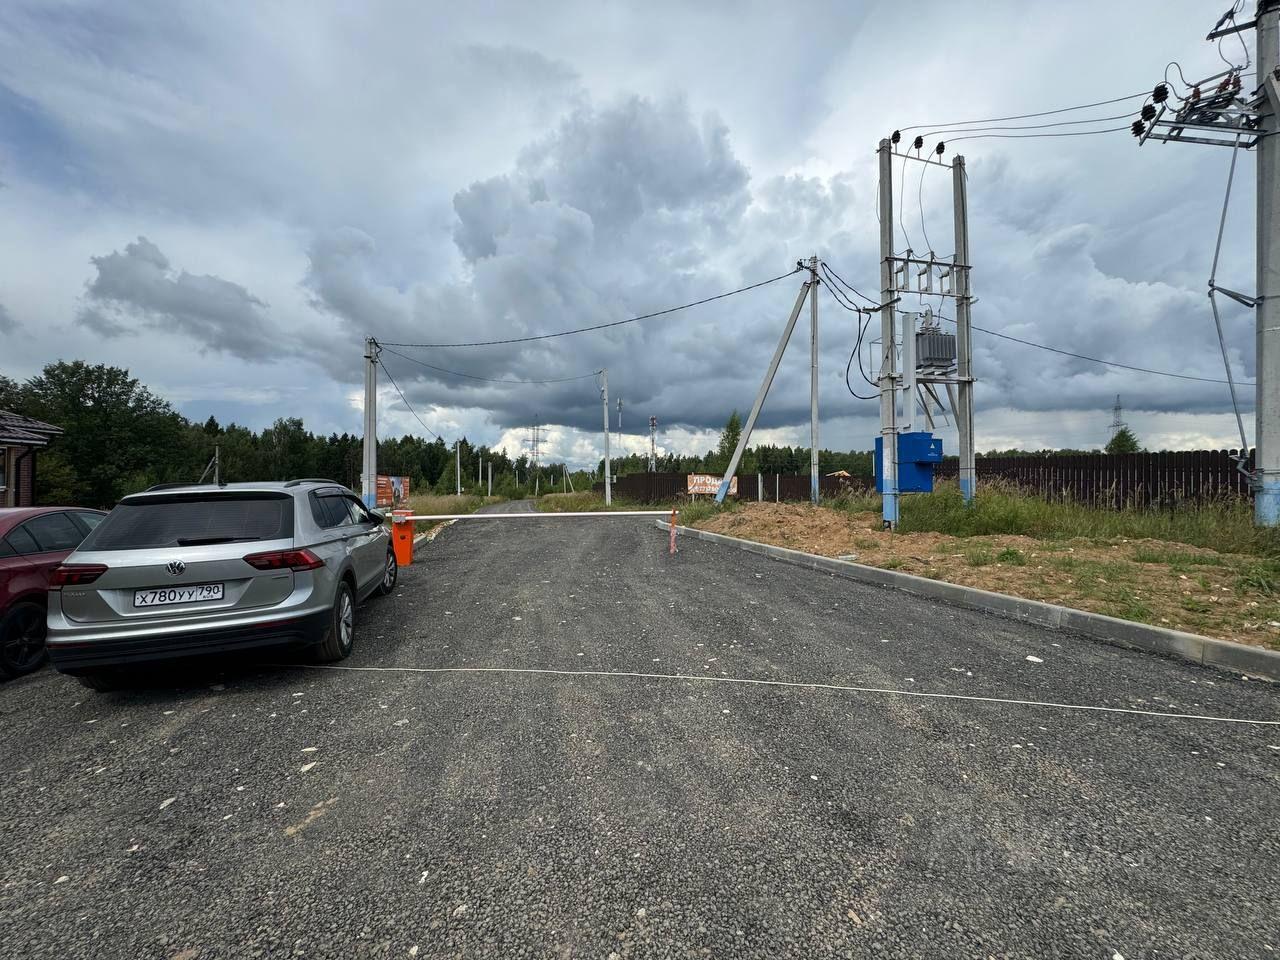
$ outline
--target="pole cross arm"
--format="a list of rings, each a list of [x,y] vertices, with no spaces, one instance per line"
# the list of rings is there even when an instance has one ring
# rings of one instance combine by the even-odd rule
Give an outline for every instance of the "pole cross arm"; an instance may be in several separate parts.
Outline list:
[[[1212,297],[1215,292],[1220,292],[1224,295],[1246,307],[1253,308],[1257,306],[1260,298],[1249,296],[1218,285],[1211,281],[1209,284],[1209,296]]]

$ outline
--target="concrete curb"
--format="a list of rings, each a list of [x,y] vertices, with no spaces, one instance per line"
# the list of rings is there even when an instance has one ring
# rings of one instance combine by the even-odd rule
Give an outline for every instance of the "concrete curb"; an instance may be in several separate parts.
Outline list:
[[[1029,600],[891,570],[826,557],[678,525],[678,534],[724,545],[832,575],[944,601],[1057,630],[1071,631],[1108,644],[1183,660],[1226,671],[1280,682],[1280,652],[1115,618],[1034,600]],[[668,522],[658,521],[657,527],[668,530]]]

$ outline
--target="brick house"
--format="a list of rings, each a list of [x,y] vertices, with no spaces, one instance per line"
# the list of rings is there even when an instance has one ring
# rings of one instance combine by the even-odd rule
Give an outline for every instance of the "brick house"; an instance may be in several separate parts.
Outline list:
[[[48,445],[49,441],[64,432],[59,427],[0,409],[0,507],[33,506],[37,451]]]

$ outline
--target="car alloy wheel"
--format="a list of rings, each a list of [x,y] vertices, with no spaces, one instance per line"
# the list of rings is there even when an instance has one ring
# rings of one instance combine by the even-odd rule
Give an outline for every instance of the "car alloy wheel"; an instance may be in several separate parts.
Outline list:
[[[14,674],[23,674],[33,671],[42,664],[46,656],[46,613],[43,607],[34,603],[19,603],[4,617],[0,637],[0,661],[5,671]]]
[[[349,590],[344,590],[341,594],[339,603],[338,620],[339,639],[341,648],[345,651],[350,650],[354,639],[354,600]]]

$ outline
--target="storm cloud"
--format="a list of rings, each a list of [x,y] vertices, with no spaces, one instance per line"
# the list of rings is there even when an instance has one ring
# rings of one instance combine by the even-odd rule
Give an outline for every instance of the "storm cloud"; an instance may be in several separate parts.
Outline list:
[[[114,337],[158,328],[185,336],[204,350],[221,351],[246,360],[264,360],[279,353],[273,342],[279,331],[270,331],[263,315],[267,305],[240,285],[214,276],[173,271],[167,258],[154,243],[141,236],[120,251],[91,258],[97,275],[86,285],[85,304],[77,322],[100,335]]]

